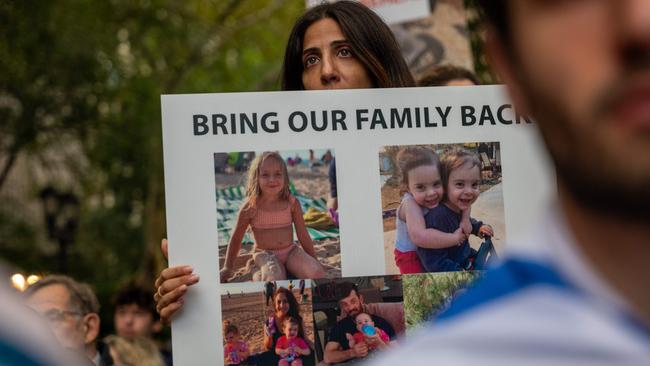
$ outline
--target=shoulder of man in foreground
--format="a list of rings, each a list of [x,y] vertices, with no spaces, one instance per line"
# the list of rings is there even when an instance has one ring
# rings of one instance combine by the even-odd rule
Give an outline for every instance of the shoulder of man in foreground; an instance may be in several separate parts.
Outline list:
[[[650,358],[650,330],[632,316],[624,300],[593,271],[578,251],[562,219],[548,215],[543,225],[527,239],[529,246],[521,253],[512,255],[499,265],[488,271],[476,285],[453,303],[450,309],[421,329],[406,337],[403,345],[386,354],[385,358],[373,360],[373,365],[385,366],[406,362],[411,365],[429,365],[433,360],[442,365],[594,365],[637,365],[647,363]]]
[[[432,323],[407,338],[403,347],[397,348],[380,360],[374,360],[373,365],[387,366],[406,361],[412,365],[430,365],[432,360],[445,365],[523,365],[612,365],[640,365],[650,359],[650,333],[625,315],[604,306],[576,288],[566,281],[550,266],[521,258],[511,258],[486,274],[485,278],[475,287],[453,304],[451,308]]]

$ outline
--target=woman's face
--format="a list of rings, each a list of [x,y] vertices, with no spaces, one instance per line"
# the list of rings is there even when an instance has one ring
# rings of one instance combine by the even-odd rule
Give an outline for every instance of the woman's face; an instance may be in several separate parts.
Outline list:
[[[303,68],[302,80],[304,88],[308,90],[335,89],[373,88],[372,83],[365,68],[352,52],[351,48],[338,23],[330,18],[325,18],[315,22],[307,28],[303,41],[303,52],[302,56]]]
[[[290,305],[288,300],[285,294],[283,293],[278,293],[275,298],[275,306],[276,312],[283,314],[283,315],[288,313]]]

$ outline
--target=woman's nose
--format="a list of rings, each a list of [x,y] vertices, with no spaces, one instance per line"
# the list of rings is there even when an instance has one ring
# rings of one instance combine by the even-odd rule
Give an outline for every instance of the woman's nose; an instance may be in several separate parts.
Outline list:
[[[335,62],[329,57],[323,57],[323,59],[321,62],[321,83],[324,85],[328,85],[335,82],[338,82],[340,78],[336,66]]]

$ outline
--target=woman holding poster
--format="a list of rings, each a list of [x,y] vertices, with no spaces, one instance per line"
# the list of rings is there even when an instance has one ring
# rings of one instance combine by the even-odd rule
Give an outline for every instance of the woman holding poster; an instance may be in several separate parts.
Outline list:
[[[316,90],[329,89],[410,87],[416,85],[403,58],[398,45],[390,29],[375,13],[363,5],[356,2],[342,1],[334,3],[320,5],[310,9],[297,21],[290,35],[285,54],[282,79],[283,90]],[[169,322],[172,316],[179,310],[183,303],[182,297],[190,286],[198,282],[198,277],[189,266],[178,266],[164,269],[155,282],[157,290],[155,297],[157,308],[163,320]],[[167,241],[163,240],[163,250],[166,254]]]

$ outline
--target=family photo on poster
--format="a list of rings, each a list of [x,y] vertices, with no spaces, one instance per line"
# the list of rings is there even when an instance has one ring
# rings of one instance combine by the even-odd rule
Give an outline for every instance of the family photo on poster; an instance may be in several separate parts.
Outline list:
[[[227,284],[222,286],[221,296],[223,331],[224,365],[278,365],[282,366],[297,365],[314,365],[314,333],[312,305],[312,286],[310,280],[286,280],[282,281],[255,282]]]
[[[344,364],[349,365],[362,361],[368,361],[391,348],[401,339],[405,331],[402,280],[400,276],[369,276],[367,277],[353,277],[330,280],[331,279],[314,280],[313,295],[314,327],[315,331],[317,360],[328,365]]]

